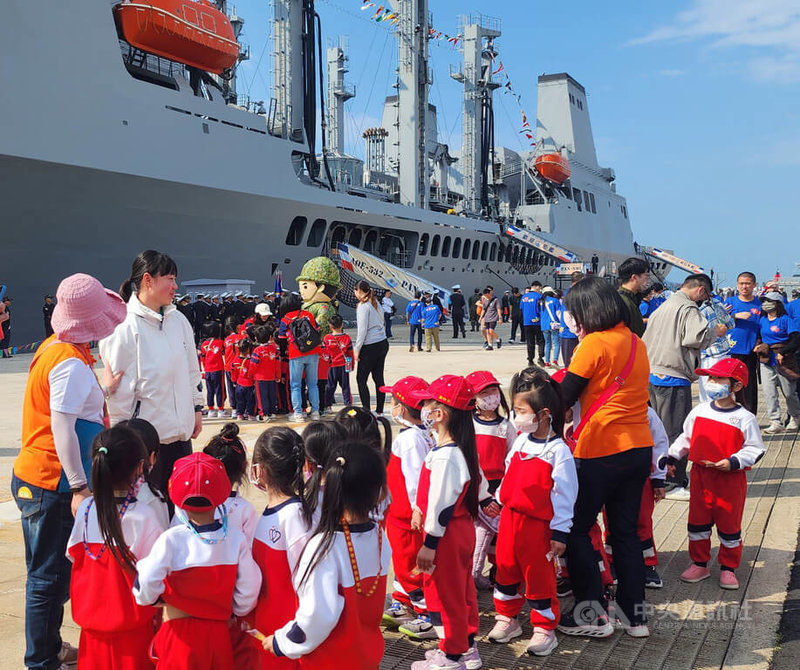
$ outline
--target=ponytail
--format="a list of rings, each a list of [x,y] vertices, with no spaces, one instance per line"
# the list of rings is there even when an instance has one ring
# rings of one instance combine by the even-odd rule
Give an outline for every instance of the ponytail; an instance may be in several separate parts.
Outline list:
[[[304,484],[305,497],[309,510],[313,515],[319,504],[324,478],[324,467],[328,461],[331,449],[335,444],[344,440],[347,435],[345,428],[339,423],[332,421],[315,421],[308,424],[303,433],[305,460],[308,466],[309,474],[308,480]]]
[[[359,280],[361,281],[357,282],[355,287],[362,293],[366,294],[366,297],[360,302],[365,302],[369,301],[374,309],[379,310],[379,306],[373,289],[368,282],[364,280]]]
[[[221,461],[223,464],[232,487],[241,484],[244,480],[247,467],[247,458],[244,442],[238,437],[239,429],[235,423],[230,422],[225,424],[219,434],[214,436],[203,450],[203,452]]]
[[[266,470],[267,486],[289,497],[297,497],[301,505],[303,517],[309,527],[311,526],[312,512],[305,495],[304,469],[305,461],[305,453],[303,441],[300,435],[288,427],[277,426],[265,430],[256,441],[253,454],[253,464],[262,466]]]
[[[367,518],[370,512],[378,504],[386,483],[386,472],[385,465],[380,454],[368,444],[346,441],[333,446],[328,464],[325,470],[326,479],[320,521],[314,536],[320,535],[321,539],[299,582],[298,589],[304,584],[332,547],[336,533],[346,512],[357,518]]]
[[[357,406],[345,406],[335,416],[334,421],[344,428],[348,439],[368,444],[379,453],[383,455],[386,464],[391,454],[392,436],[392,429],[391,424],[386,417],[381,416],[377,417],[369,411]],[[383,431],[379,428],[379,424],[383,427]]]
[[[115,426],[98,434],[92,443],[92,478],[93,498],[100,530],[104,543],[119,565],[125,569],[135,570],[136,558],[132,553],[125,540],[121,524],[120,514],[114,494],[115,488],[125,487],[129,489],[125,504],[130,504],[133,498],[131,487],[134,481],[137,468],[146,456],[146,448],[136,432],[126,427]]]
[[[134,293],[138,294],[144,274],[149,274],[154,277],[172,275],[177,275],[177,265],[169,255],[150,249],[142,252],[133,260],[130,277],[121,284],[119,294],[126,303]]]

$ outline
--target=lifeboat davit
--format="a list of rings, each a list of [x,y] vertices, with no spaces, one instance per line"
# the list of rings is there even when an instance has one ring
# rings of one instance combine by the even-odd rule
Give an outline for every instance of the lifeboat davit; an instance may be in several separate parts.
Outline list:
[[[114,7],[116,19],[125,40],[134,47],[153,54],[209,72],[220,74],[235,64],[239,54],[239,45],[235,37],[233,29],[227,16],[207,0],[125,0]]]
[[[538,156],[534,161],[534,165],[538,172],[545,178],[557,184],[561,184],[569,178],[571,174],[571,170],[567,158],[560,153],[545,153]]]

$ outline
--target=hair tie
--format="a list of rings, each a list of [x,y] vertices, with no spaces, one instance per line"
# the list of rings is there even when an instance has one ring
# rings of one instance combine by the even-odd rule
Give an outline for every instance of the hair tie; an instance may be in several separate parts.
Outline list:
[[[98,448],[98,453],[108,454],[108,451],[106,447],[103,446]]]
[[[357,414],[357,410],[353,408],[349,410],[348,409],[347,416],[351,417],[355,417]]]
[[[344,457],[342,456],[340,456],[335,459],[338,464],[343,467],[346,463],[346,461]]]

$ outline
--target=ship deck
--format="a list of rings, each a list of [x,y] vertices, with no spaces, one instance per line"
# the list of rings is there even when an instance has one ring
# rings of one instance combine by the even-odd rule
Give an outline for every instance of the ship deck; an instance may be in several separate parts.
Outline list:
[[[662,669],[756,667],[767,668],[778,642],[777,634],[796,546],[800,505],[800,443],[795,432],[765,437],[767,454],[748,475],[749,484],[743,524],[744,549],[742,566],[737,573],[742,586],[739,591],[724,591],[717,586],[717,566],[712,564],[712,578],[695,585],[682,583],[678,576],[687,564],[686,503],[665,500],[656,506],[654,520],[656,543],[664,589],[648,591],[651,638],[634,640],[620,631],[604,641],[559,635],[559,648],[548,658],[529,657],[524,646],[531,633],[529,622],[523,621],[524,636],[509,645],[491,645],[486,637],[494,622],[491,592],[479,593],[481,624],[478,644],[486,669],[548,668],[559,669],[593,667]],[[21,667],[24,648],[24,550],[18,512],[9,492],[12,463],[19,449],[22,397],[30,355],[0,361],[0,432],[7,437],[0,448],[0,630],[7,667]],[[501,351],[485,352],[479,349],[475,333],[466,340],[451,341],[449,327],[442,329],[442,353],[409,353],[406,344],[407,328],[396,325],[396,336],[387,361],[387,381],[422,371],[429,380],[440,374],[490,368],[505,385],[525,361],[524,346],[507,345]],[[407,668],[436,643],[415,643],[394,632],[384,631],[386,649],[381,669]],[[67,609],[62,630],[65,638],[76,645],[79,634]],[[251,448],[265,424],[245,424],[241,432]],[[208,421],[198,445],[215,433],[224,421]],[[259,492],[249,487],[245,495],[258,506],[264,504]],[[509,332],[507,323],[498,327],[504,337]],[[759,419],[767,425],[762,408]],[[562,610],[570,604],[564,599]]]

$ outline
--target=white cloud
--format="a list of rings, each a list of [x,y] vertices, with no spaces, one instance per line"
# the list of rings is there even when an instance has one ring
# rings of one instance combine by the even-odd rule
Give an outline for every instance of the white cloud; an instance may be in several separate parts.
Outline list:
[[[748,47],[758,54],[749,59],[747,73],[756,81],[777,82],[795,82],[800,80],[800,4],[795,0],[692,0],[691,7],[678,13],[671,23],[656,27],[650,33],[629,42],[634,45],[664,42],[703,41],[713,48],[721,49],[737,47]]]
[[[663,69],[658,71],[659,75],[667,77],[676,77],[684,75],[686,71],[679,69]]]

